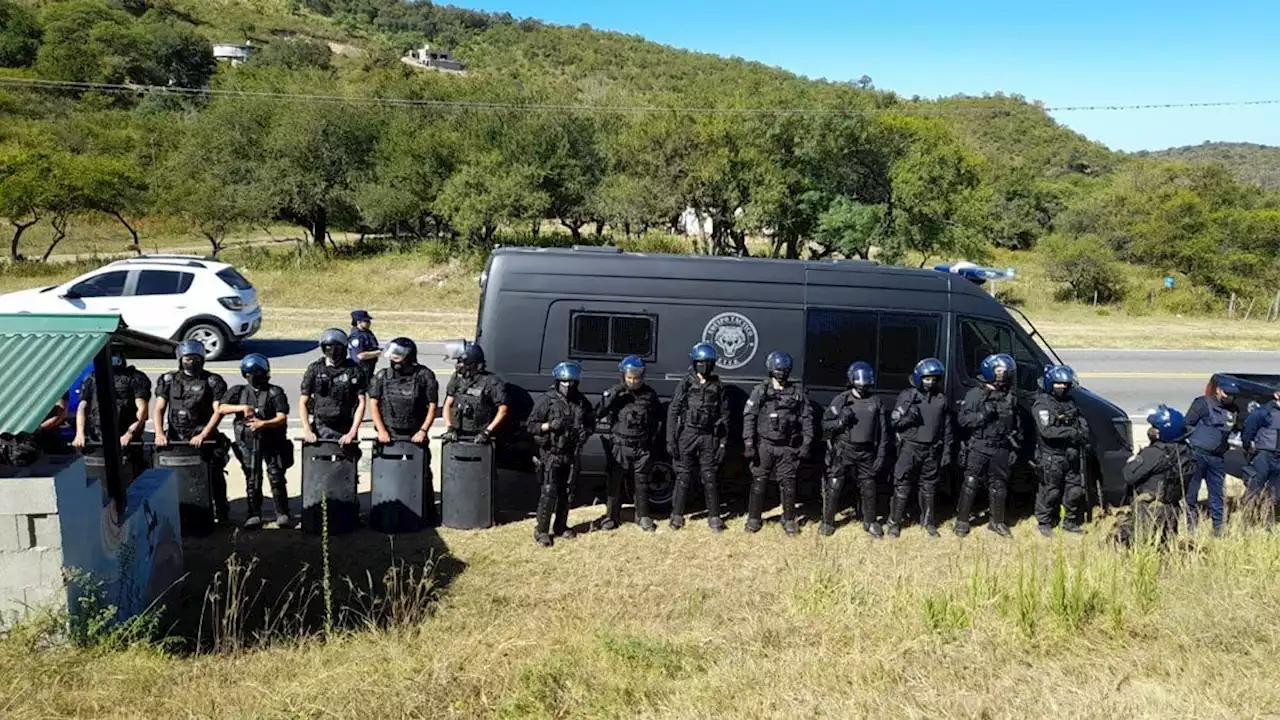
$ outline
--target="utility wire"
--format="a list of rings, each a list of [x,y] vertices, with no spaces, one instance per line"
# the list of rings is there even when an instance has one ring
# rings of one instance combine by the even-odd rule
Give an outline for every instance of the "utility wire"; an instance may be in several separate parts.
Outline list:
[[[846,115],[862,108],[839,109],[788,107],[720,107],[628,106],[501,102],[472,100],[453,100],[329,95],[232,89],[79,82],[42,79],[0,77],[0,85],[41,89],[87,91],[127,94],[156,93],[192,97],[221,97],[326,104],[375,105],[464,110],[497,110],[517,112],[542,112],[651,114],[655,113],[729,115]],[[1140,104],[1112,104],[1042,107],[1045,112],[1065,112],[1124,111],[1277,105],[1280,99]],[[929,115],[991,114],[1006,111],[1003,107],[934,107],[920,105],[925,101],[901,100],[896,103],[875,108],[880,110],[905,109]],[[955,102],[981,102],[998,98],[960,97]]]

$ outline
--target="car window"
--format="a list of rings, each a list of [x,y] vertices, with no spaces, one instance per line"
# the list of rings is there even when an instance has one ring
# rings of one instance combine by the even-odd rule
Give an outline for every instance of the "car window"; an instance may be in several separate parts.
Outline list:
[[[1005,353],[1013,357],[1017,365],[1017,387],[1024,391],[1035,391],[1043,372],[1043,363],[1029,345],[1007,325],[999,322],[970,318],[963,318],[960,327],[960,357],[966,378],[975,378],[979,376],[982,361],[990,354]]]
[[[118,297],[123,295],[128,272],[122,270],[103,273],[78,283],[69,290],[83,298]]]
[[[811,309],[807,314],[804,382],[815,387],[844,387],[847,382],[847,369],[851,363],[860,360],[870,363],[876,371],[878,389],[897,392],[908,387],[910,374],[919,360],[936,355],[940,321],[937,316],[857,310]]]
[[[252,289],[252,284],[233,268],[229,267],[218,272],[217,276],[229,286],[237,290],[248,290]]]
[[[172,295],[185,293],[191,286],[194,275],[190,273],[161,270],[142,270],[133,294],[137,296],[152,295]]]
[[[599,313],[577,313],[572,316],[571,324],[572,330],[569,349],[571,357],[622,357],[633,354],[646,358],[652,358],[655,350],[654,345],[656,321],[654,317],[646,315],[630,315]]]

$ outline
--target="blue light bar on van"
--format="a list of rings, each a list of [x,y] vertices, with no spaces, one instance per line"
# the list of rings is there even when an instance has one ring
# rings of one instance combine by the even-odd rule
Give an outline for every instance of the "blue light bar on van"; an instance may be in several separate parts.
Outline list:
[[[989,280],[1000,280],[1014,277],[1014,269],[1001,270],[981,267],[971,263],[962,261],[957,263],[934,266],[936,271],[958,275],[980,285]]]

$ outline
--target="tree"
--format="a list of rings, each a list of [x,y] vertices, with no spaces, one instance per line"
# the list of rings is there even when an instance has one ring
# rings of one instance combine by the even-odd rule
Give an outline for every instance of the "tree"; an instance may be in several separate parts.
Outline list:
[[[605,174],[605,157],[597,142],[601,132],[598,124],[588,117],[568,115],[528,128],[537,140],[536,161],[543,171],[540,187],[548,199],[550,212],[572,235],[576,243],[581,240],[581,227],[587,223],[592,209],[591,202]]]
[[[256,66],[282,68],[295,71],[312,69],[327,70],[331,68],[331,52],[329,46],[322,41],[303,38],[287,38],[273,41],[257,52],[251,59],[250,63]]]
[[[487,244],[492,243],[495,232],[504,224],[519,224],[544,218],[550,206],[550,200],[541,188],[542,172],[537,168],[495,151],[490,151],[470,160],[446,181],[438,201],[439,210],[449,221],[452,226]]]
[[[35,15],[25,8],[9,0],[0,0],[0,67],[27,67],[35,61],[42,37],[42,29]]]
[[[20,242],[25,232],[40,221],[49,211],[50,192],[47,180],[52,172],[54,150],[6,145],[0,147],[0,217],[4,217],[15,230],[10,238],[9,255],[11,261],[19,261],[23,259],[20,249]]]
[[[881,236],[884,226],[884,209],[879,206],[862,204],[843,197],[837,197],[820,217],[815,239],[846,257],[856,257],[869,260],[871,248]]]
[[[447,118],[423,119],[416,115],[396,114],[382,133],[374,152],[374,168],[370,178],[357,186],[353,197],[364,225],[378,231],[389,231],[395,236],[406,230],[420,237],[426,234],[427,222],[434,221],[438,230],[441,218],[436,211],[437,200],[445,183],[461,161],[462,141],[454,127]]]
[[[1096,300],[1103,303],[1111,303],[1123,299],[1126,291],[1125,281],[1113,252],[1099,236],[1090,235],[1076,238],[1053,236],[1046,238],[1042,245],[1048,257],[1046,267],[1050,280],[1067,284],[1067,292],[1059,294],[1061,298],[1085,302]]]

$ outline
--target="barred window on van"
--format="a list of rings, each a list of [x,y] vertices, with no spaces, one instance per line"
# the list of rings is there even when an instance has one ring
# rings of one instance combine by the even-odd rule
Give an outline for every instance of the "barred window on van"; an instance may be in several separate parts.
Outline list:
[[[571,355],[577,357],[598,357],[619,358],[634,354],[643,358],[652,357],[654,350],[655,320],[652,316],[593,313],[577,313],[572,316],[570,346]]]

